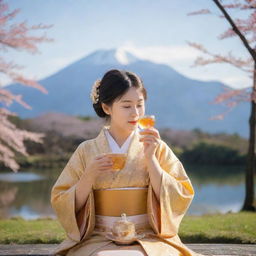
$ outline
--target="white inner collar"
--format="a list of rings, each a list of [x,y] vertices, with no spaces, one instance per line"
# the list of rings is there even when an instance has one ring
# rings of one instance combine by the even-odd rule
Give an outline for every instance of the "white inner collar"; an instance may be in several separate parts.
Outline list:
[[[127,153],[129,145],[130,145],[131,140],[134,133],[134,131],[132,132],[120,148],[119,146],[115,140],[109,132],[107,128],[105,130],[105,134],[108,140],[110,147],[112,151],[112,153]]]

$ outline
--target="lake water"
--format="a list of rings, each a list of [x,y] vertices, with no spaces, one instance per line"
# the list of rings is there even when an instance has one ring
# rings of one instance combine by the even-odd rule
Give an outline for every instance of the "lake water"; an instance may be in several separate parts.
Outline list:
[[[26,170],[26,172],[21,170],[17,173],[7,172],[9,173],[0,173],[0,218],[8,218],[16,216],[20,216],[26,219],[34,219],[42,217],[49,217],[56,218],[50,204],[50,195],[51,189],[61,170],[43,170]],[[235,212],[239,211],[242,206],[245,195],[243,167],[228,167],[220,166],[216,167],[194,166],[185,166],[186,171],[192,182],[195,192],[195,196],[186,215],[198,215],[216,213],[226,213],[230,211]]]

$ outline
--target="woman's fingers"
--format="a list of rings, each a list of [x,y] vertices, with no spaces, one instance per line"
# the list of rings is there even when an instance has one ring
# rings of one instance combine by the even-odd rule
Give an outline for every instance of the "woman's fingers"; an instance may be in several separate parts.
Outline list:
[[[105,165],[101,165],[99,168],[100,172],[101,171],[111,170],[113,165],[112,164],[109,164]]]
[[[140,141],[145,145],[152,145],[150,144],[156,145],[156,146],[160,144],[159,139],[155,138],[157,137],[151,136],[146,136],[148,137],[141,138]]]
[[[99,170],[100,171],[108,171],[112,170],[112,166],[102,166],[104,167],[100,167]]]
[[[105,154],[101,154],[103,155],[99,155],[94,159],[99,163],[112,162],[111,158]]]
[[[142,137],[138,140],[142,142],[143,142],[147,140],[154,141],[158,141],[158,138],[154,137],[156,136],[150,135],[146,135]]]
[[[102,171],[111,170],[111,169],[113,165],[113,163],[110,157],[106,156],[98,160],[99,168]]]
[[[98,160],[103,158],[107,155],[104,153],[103,154],[97,155],[95,158],[95,160]]]
[[[107,156],[105,156],[101,158],[97,161],[101,163],[108,162],[112,162],[111,158]]]
[[[113,164],[112,162],[103,162],[99,164],[99,167],[102,168],[108,168],[106,167],[110,168],[114,165]]]
[[[154,136],[155,136],[155,137],[160,139],[160,135],[158,130],[153,127],[152,128],[144,129],[139,132],[141,135],[150,135],[150,134]]]

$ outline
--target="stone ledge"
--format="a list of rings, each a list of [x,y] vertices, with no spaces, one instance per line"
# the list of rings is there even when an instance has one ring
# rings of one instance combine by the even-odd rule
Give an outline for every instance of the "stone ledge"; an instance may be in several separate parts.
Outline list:
[[[189,248],[196,252],[200,253],[204,255],[219,256],[229,256],[233,255],[242,256],[251,256],[256,255],[256,244],[186,244]],[[21,245],[17,244],[12,244],[6,245],[0,244],[0,256],[12,256],[16,255],[21,256],[29,255],[36,256],[51,256],[53,251],[57,246],[57,244],[25,244]]]

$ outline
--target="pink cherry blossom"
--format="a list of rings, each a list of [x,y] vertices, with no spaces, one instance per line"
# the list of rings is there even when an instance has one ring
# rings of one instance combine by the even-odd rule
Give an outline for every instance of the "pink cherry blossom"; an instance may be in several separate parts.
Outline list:
[[[0,161],[6,166],[14,171],[18,171],[19,167],[18,163],[15,160],[15,153],[18,152],[26,156],[28,156],[24,143],[25,140],[30,140],[35,142],[42,143],[43,141],[44,134],[31,132],[19,129],[7,118],[11,116],[15,116],[17,115],[4,107],[10,106],[13,102],[17,102],[27,109],[32,109],[22,98],[22,95],[15,95],[5,88],[2,88],[0,83],[0,102],[3,107],[0,108]],[[28,26],[26,22],[16,23],[11,23],[11,20],[21,11],[19,10],[9,11],[8,5],[4,0],[0,0],[0,51],[6,52],[10,50],[23,50],[34,54],[38,52],[37,44],[45,42],[51,42],[52,40],[44,35],[40,36],[34,36],[31,32],[50,28],[51,26],[41,24],[32,26]],[[1,74],[7,76],[12,82],[16,82],[26,86],[32,87],[39,90],[43,93],[47,94],[47,90],[35,80],[26,77],[21,74],[20,71],[22,67],[18,65],[13,61],[8,61],[1,57],[0,58],[0,70]]]

